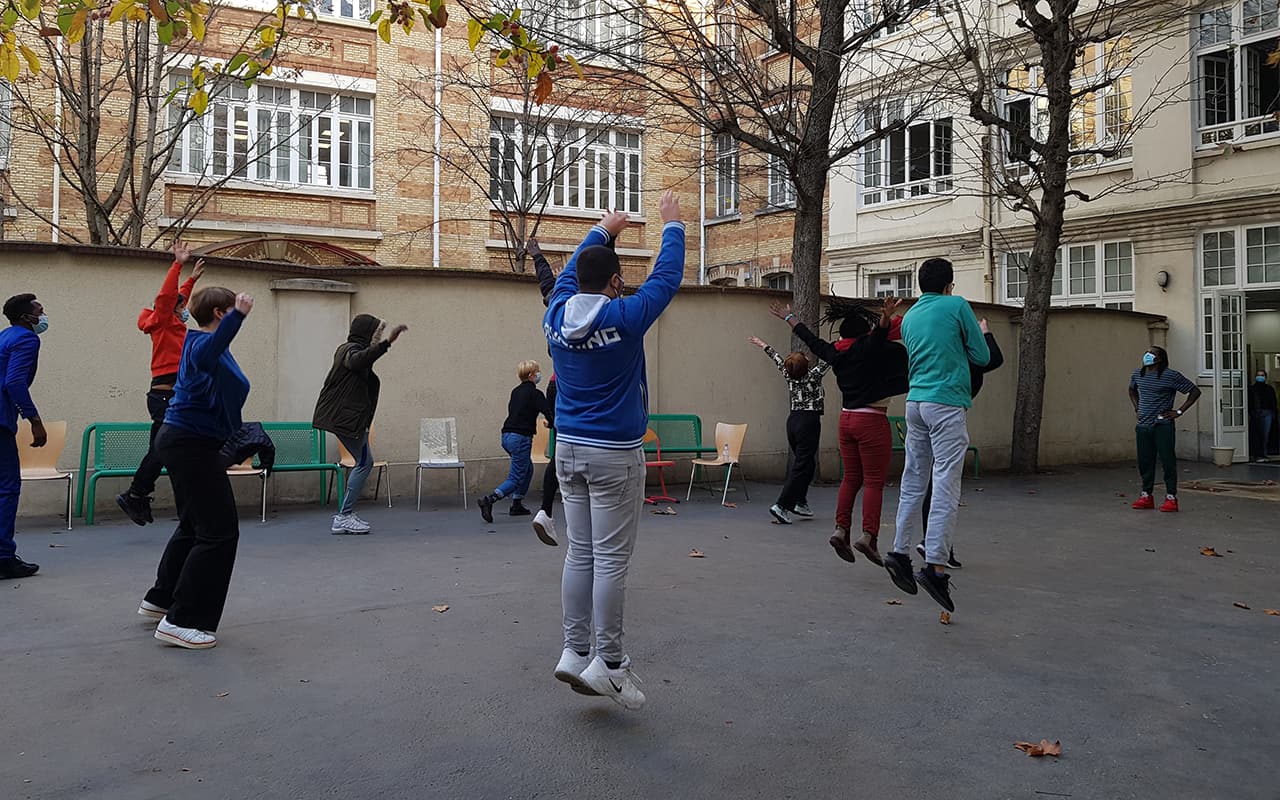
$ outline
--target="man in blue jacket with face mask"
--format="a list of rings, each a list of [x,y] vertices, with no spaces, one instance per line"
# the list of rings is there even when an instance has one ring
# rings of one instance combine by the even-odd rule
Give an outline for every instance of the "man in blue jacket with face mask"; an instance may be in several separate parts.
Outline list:
[[[47,434],[28,390],[36,375],[40,345],[39,335],[48,329],[48,319],[34,294],[21,294],[10,298],[3,306],[3,313],[12,326],[0,332],[0,474],[0,579],[25,578],[35,574],[40,567],[17,557],[14,538],[21,485],[21,472],[17,443],[18,415],[30,421],[34,447],[43,447],[47,441]]]
[[[652,272],[632,296],[622,297],[624,283],[617,253],[607,245],[619,235],[629,220],[625,213],[611,212],[589,232],[556,281],[543,322],[555,367],[557,381],[555,465],[564,501],[568,546],[562,581],[564,648],[554,676],[583,693],[604,695],[630,710],[642,707],[645,697],[638,689],[622,644],[625,580],[644,500],[645,460],[642,447],[649,420],[643,337],[674,297],[684,277],[685,233],[676,196],[668,190],[658,203],[663,223],[661,247]]]

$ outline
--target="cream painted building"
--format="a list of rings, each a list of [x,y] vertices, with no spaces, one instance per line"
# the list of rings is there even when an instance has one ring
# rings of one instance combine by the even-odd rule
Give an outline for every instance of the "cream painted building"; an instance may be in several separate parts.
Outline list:
[[[1276,0],[1239,0],[1199,6],[1154,46],[1133,42],[1135,55],[1120,80],[1080,111],[1076,131],[1099,142],[1138,119],[1126,156],[1078,169],[1071,186],[1101,198],[1069,205],[1053,304],[1129,309],[1168,317],[1168,347],[1172,364],[1204,387],[1197,418],[1180,423],[1180,454],[1208,458],[1211,446],[1234,446],[1236,461],[1247,455],[1247,386],[1255,368],[1269,368],[1273,383],[1280,379],[1280,69],[1266,66],[1266,55],[1280,48],[1280,9]],[[915,295],[914,270],[925,257],[947,255],[957,267],[956,291],[972,300],[1018,305],[1027,281],[1020,266],[1031,244],[1030,218],[983,199],[976,149],[985,132],[966,117],[962,106],[935,101],[901,133],[869,148],[832,178],[828,257],[831,291],[845,296]],[[880,45],[889,48],[932,39],[945,23],[927,17]],[[1035,99],[1006,96],[1001,110],[1036,125]],[[1086,69],[1104,69],[1106,54],[1101,45],[1085,53]],[[1123,394],[1129,377],[1123,371],[1099,377]],[[1141,190],[1102,192],[1117,184]],[[995,19],[1012,23],[1003,6]],[[1164,100],[1147,111],[1152,97]]]

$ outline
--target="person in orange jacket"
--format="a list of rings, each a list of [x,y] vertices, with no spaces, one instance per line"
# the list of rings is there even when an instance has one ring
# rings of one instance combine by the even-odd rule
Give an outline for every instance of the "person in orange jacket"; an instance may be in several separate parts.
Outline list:
[[[149,415],[153,422],[150,435],[151,445],[140,463],[128,490],[116,497],[117,503],[133,522],[141,526],[154,521],[150,506],[152,494],[163,467],[154,450],[154,441],[172,398],[187,329],[188,312],[186,307],[196,283],[204,273],[204,259],[197,260],[190,277],[179,287],[181,270],[192,260],[192,250],[180,241],[175,241],[172,249],[174,260],[151,308],[145,308],[140,312],[137,324],[140,331],[149,335],[152,341],[151,384],[146,396]]]

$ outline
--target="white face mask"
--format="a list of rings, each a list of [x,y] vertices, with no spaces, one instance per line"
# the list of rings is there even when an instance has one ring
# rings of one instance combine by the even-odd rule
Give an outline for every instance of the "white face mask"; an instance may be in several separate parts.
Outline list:
[[[38,335],[42,334],[48,330],[49,326],[49,319],[47,314],[42,314],[37,317],[37,322],[33,327],[33,331]]]
[[[537,385],[541,382],[542,377],[541,373],[535,373],[533,378],[533,382]]]

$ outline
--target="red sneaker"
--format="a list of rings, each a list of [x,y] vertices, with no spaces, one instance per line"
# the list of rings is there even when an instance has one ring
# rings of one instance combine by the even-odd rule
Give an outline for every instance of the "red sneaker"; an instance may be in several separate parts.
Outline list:
[[[1178,512],[1179,510],[1177,498],[1167,497],[1159,509],[1162,512]]]
[[[1152,496],[1148,494],[1143,494],[1130,506],[1134,509],[1143,510],[1155,508],[1154,500]]]

